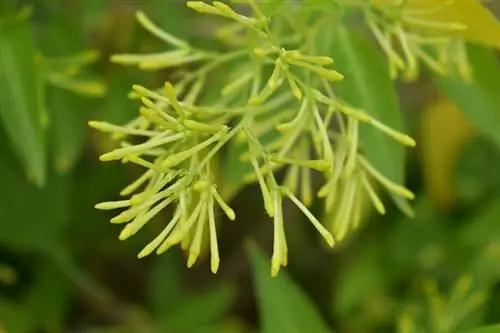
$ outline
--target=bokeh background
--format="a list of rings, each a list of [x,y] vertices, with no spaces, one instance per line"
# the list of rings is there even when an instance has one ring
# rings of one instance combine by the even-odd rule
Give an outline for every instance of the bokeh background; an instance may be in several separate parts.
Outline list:
[[[460,322],[458,329],[500,322],[500,148],[488,136],[482,135],[450,100],[436,89],[433,79],[424,75],[418,82],[400,87],[400,99],[409,132],[417,139],[418,147],[407,152],[407,184],[416,194],[414,219],[405,218],[395,207],[389,207],[387,216],[368,215],[368,223],[332,251],[326,250],[302,216],[292,209],[286,209],[286,224],[291,251],[289,267],[272,283],[267,277],[268,269],[259,255],[246,249],[250,239],[267,257],[271,249],[272,228],[262,209],[257,186],[248,186],[231,202],[239,218],[236,223],[223,222],[220,232],[221,267],[217,275],[211,274],[206,256],[192,269],[185,268],[186,256],[176,248],[163,255],[137,260],[136,255],[156,234],[165,215],[125,243],[117,239],[120,228],[109,223],[110,214],[95,210],[94,203],[116,199],[117,193],[137,175],[137,170],[126,165],[98,162],[98,155],[114,145],[109,138],[89,129],[86,122],[92,118],[122,124],[137,114],[137,104],[126,98],[132,84],[156,87],[169,78],[170,72],[148,73],[111,64],[108,60],[113,53],[160,51],[165,47],[141,29],[134,19],[135,11],[140,9],[165,30],[196,45],[217,47],[210,34],[215,23],[190,11],[182,1],[168,0],[31,0],[33,12],[29,22],[35,49],[23,46],[26,39],[7,40],[0,24],[0,51],[3,70],[11,65],[5,61],[7,48],[14,47],[27,57],[37,52],[54,59],[89,50],[98,50],[100,59],[80,69],[81,76],[94,84],[83,88],[83,95],[47,84],[45,93],[47,109],[52,120],[47,145],[48,173],[44,187],[37,187],[25,174],[7,125],[0,126],[0,333],[41,332],[138,332],[200,333],[211,332],[262,332],[263,321],[274,323],[274,332],[290,332],[283,323],[294,321],[294,315],[311,321],[309,332],[318,332],[310,319],[316,316],[338,333],[403,332],[406,317],[429,329],[421,332],[439,332],[432,327],[434,319]],[[0,18],[12,17],[29,1],[0,0]],[[23,140],[24,128],[18,128],[18,139]],[[39,95],[25,96],[32,103]],[[500,75],[500,65],[491,73]],[[4,80],[0,87],[13,84]],[[500,131],[500,122],[492,125]]]

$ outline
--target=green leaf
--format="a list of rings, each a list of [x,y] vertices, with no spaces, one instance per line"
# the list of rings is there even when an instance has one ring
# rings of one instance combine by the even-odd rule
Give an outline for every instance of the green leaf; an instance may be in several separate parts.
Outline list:
[[[160,256],[155,257],[151,267],[148,288],[149,299],[155,316],[160,317],[164,317],[169,313],[177,308],[182,297],[181,290],[181,268],[177,251],[168,251],[168,252]]]
[[[459,333],[496,333],[500,332],[500,325],[496,324],[498,325],[495,325],[485,326],[461,332]]]
[[[496,264],[498,260],[497,249],[497,245],[500,241],[500,230],[498,222],[500,218],[500,197],[492,198],[475,214],[465,222],[463,227],[456,232],[454,241],[460,246],[459,249],[462,253],[461,255],[457,254],[460,258],[459,265],[463,266],[467,262],[469,272],[474,276],[474,284],[483,289],[494,288],[500,276],[500,267]]]
[[[45,183],[46,173],[46,151],[43,125],[44,115],[43,106],[39,104],[39,92],[40,74],[35,63],[36,48],[27,23],[19,20],[0,27],[0,119],[15,152],[22,164],[29,179],[41,186]]]
[[[9,1],[1,1],[0,4],[0,14],[1,12],[0,21],[0,28],[2,23],[2,22],[5,18],[6,14],[7,15],[15,14],[15,5],[13,2]]]
[[[280,8],[283,4],[285,0],[267,0],[269,1],[264,1],[260,4],[260,8],[262,12],[266,17],[270,17],[274,15]]]
[[[178,38],[183,39],[189,36],[189,29],[187,25],[187,8],[183,2],[179,1],[149,0],[147,3],[145,12],[151,20],[160,26],[164,30]],[[164,18],[168,17],[168,19]]]
[[[126,97],[130,92],[133,84],[139,83],[142,78],[127,71],[123,71],[112,76],[108,81],[109,89],[106,99],[106,103],[101,103],[99,108],[96,108],[91,116],[95,119],[101,120],[116,124],[124,124],[138,115],[138,106],[139,104],[136,100],[132,101]]]
[[[453,242],[448,225],[452,223],[450,217],[437,209],[428,194],[421,194],[418,199],[413,205],[416,213],[414,219],[409,219],[405,216],[398,217],[390,229],[378,238],[378,241],[384,244],[385,252],[382,256],[385,266],[390,261],[390,267],[397,275],[406,274],[416,269],[428,270],[440,267],[448,259],[446,255],[451,247]]]
[[[60,332],[64,331],[65,319],[69,309],[70,293],[71,288],[67,278],[53,262],[46,260],[39,264],[36,270],[35,279],[28,292],[27,303],[27,308],[29,309],[31,318],[36,321],[37,328],[43,328],[46,332]],[[69,250],[62,247],[57,250]]]
[[[233,140],[228,143],[225,155],[221,157],[221,169],[220,173],[221,175],[219,182],[222,189],[222,194],[225,200],[229,201],[237,195],[246,184],[243,180],[243,177],[253,171],[251,164],[240,161],[240,156],[248,150],[245,143],[238,143]]]
[[[493,52],[483,47],[475,46],[468,47],[469,60],[474,72],[473,83],[467,83],[456,79],[437,77],[436,79],[440,89],[450,97],[458,106],[480,133],[492,139],[496,144],[500,146],[500,98],[499,90],[500,84],[500,65]]]
[[[34,326],[34,322],[26,308],[9,300],[0,297],[0,329],[5,332],[12,333],[24,333],[33,332]]]
[[[159,322],[167,331],[178,332],[185,332],[208,327],[216,323],[223,315],[227,313],[234,302],[236,298],[236,290],[231,284],[223,283],[210,289],[210,291],[199,293],[192,295],[185,295],[177,301],[177,306],[174,310],[159,317]]]
[[[40,46],[45,57],[65,57],[73,53],[82,52],[86,46],[85,41],[85,36],[76,24],[78,23],[67,9],[62,9],[60,3],[55,3],[50,5],[50,9],[46,19],[48,22],[43,22],[43,37],[40,41]]]
[[[268,258],[258,249],[256,245],[251,244],[247,247],[250,258],[253,272],[255,295],[258,305],[260,320],[260,332],[264,333],[285,332],[293,333],[306,332],[311,332],[320,333],[333,332],[326,324],[312,302],[300,288],[291,278],[286,271],[281,271],[277,277],[273,278],[270,275],[270,266]]]
[[[69,193],[71,180],[66,177],[50,174],[46,185],[42,188],[38,188],[27,182],[14,157],[7,147],[0,145],[0,174],[2,178],[2,186],[0,186],[0,244],[18,251],[32,251],[36,252],[59,239],[68,221],[70,201]],[[5,136],[0,131],[0,141],[4,140]]]
[[[463,229],[459,231],[458,235],[460,244],[477,249],[483,248],[489,244],[497,243],[500,239],[500,225],[497,223],[500,218],[500,197],[491,200],[487,205],[487,206],[480,210],[471,220],[467,222]]]
[[[84,98],[73,93],[54,87],[49,87],[47,92],[48,96],[48,108],[51,120],[49,133],[51,146],[53,150],[55,166],[57,171],[62,173],[70,171],[78,159],[83,149],[88,116],[89,104]]]
[[[98,26],[102,21],[105,14],[109,6],[109,3],[104,1],[98,0],[87,0],[84,2],[80,2],[81,9],[82,13],[82,29],[85,31],[91,31],[94,29],[98,28]]]
[[[403,131],[403,124],[396,93],[393,83],[389,77],[384,59],[374,46],[365,38],[349,30],[345,27],[340,25],[336,29],[332,51],[336,70],[343,74],[345,79],[336,85],[338,96],[354,107],[360,108],[384,124],[398,131]],[[404,146],[379,130],[367,124],[361,124],[359,130],[360,142],[365,156],[376,169],[395,183],[404,184],[405,153]],[[405,200],[397,198],[399,205],[407,205]]]
[[[469,141],[462,145],[459,156],[457,158],[456,166],[453,174],[453,178],[455,185],[454,189],[459,202],[462,207],[476,205],[481,202],[494,192],[499,192],[500,188],[500,175],[495,168],[490,167],[493,165],[500,165],[500,151],[495,143],[485,137],[481,136]]]
[[[381,293],[390,281],[390,273],[384,265],[385,260],[380,242],[380,237],[373,238],[363,243],[357,254],[350,256],[349,262],[343,265],[339,273],[335,278],[335,285],[333,303],[333,311],[336,315],[346,318],[351,315],[358,313],[363,309],[363,305],[373,296]]]
[[[337,0],[305,0],[304,3],[305,9],[310,10],[316,10],[330,12],[342,12],[343,8],[341,1]]]

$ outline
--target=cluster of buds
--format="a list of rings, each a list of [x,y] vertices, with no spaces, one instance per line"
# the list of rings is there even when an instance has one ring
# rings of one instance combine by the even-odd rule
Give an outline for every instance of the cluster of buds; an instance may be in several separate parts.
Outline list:
[[[463,80],[470,80],[472,75],[467,56],[465,44],[463,40],[454,35],[468,28],[460,22],[439,22],[432,18],[432,15],[447,9],[454,1],[440,1],[430,6],[427,1],[423,7],[414,6],[414,2],[404,1],[385,2],[377,6],[369,6],[365,11],[366,21],[371,31],[388,58],[390,67],[390,74],[393,79],[401,74],[405,80],[412,81],[419,77],[419,63],[421,62],[438,75],[445,76],[458,74]]]
[[[358,135],[359,124],[372,126],[405,145],[415,146],[413,139],[383,124],[362,110],[355,109],[334,96],[330,83],[342,80],[344,76],[329,67],[334,59],[317,54],[309,45],[292,45],[286,48],[279,42],[284,39],[293,44],[293,39],[274,33],[270,20],[264,16],[255,1],[249,0],[254,16],[246,17],[221,2],[210,4],[199,1],[190,1],[186,4],[197,12],[225,17],[246,29],[250,41],[246,47],[220,54],[199,50],[161,30],[140,13],[136,16],[143,27],[176,49],[152,55],[117,55],[111,59],[117,62],[136,65],[144,69],[171,67],[196,62],[204,63],[199,68],[182,75],[175,84],[167,83],[162,89],[154,90],[135,85],[130,97],[141,99],[140,116],[123,126],[95,121],[90,123],[94,128],[111,133],[113,138],[120,141],[120,147],[99,157],[104,161],[118,160],[139,165],[146,169],[144,174],[121,192],[124,197],[143,189],[126,200],[97,204],[98,209],[127,209],[110,221],[114,223],[127,223],[119,238],[125,239],[133,235],[157,214],[171,204],[176,205],[172,218],[162,231],[138,256],[142,257],[155,251],[161,253],[178,243],[189,252],[188,266],[193,265],[199,254],[203,232],[208,223],[213,272],[217,271],[219,263],[214,209],[222,209],[229,219],[235,219],[235,214],[218,190],[212,160],[227,143],[244,145],[240,160],[253,170],[242,181],[259,183],[264,209],[274,223],[274,244],[270,275],[275,276],[288,261],[288,250],[283,221],[283,198],[292,201],[330,246],[343,239],[348,231],[358,225],[362,215],[361,199],[368,197],[380,213],[385,213],[385,209],[371,182],[376,181],[394,194],[413,199],[411,192],[380,174],[360,153]],[[219,101],[212,105],[203,105],[202,93],[207,84],[205,78],[219,67],[238,61],[238,66],[233,66],[228,75],[228,84],[221,89]],[[317,196],[325,199],[327,212],[337,211],[333,225],[324,226],[308,208],[313,199],[312,173],[322,174],[326,184],[318,191]],[[275,172],[286,167],[286,176],[282,184],[276,179]],[[340,126],[338,131],[331,130],[334,122]],[[132,141],[130,137],[140,137],[142,142]]]
[[[121,196],[131,196],[128,200],[99,203],[96,208],[103,209],[129,208],[110,220],[114,223],[127,223],[119,237],[122,241],[133,235],[154,217],[172,203],[178,202],[172,218],[161,233],[139,253],[139,258],[154,252],[161,253],[177,243],[181,243],[183,248],[189,248],[189,266],[193,265],[200,252],[203,232],[208,223],[212,262],[212,271],[217,272],[219,259],[215,227],[215,201],[231,220],[235,220],[235,213],[225,202],[218,192],[210,171],[210,159],[233,135],[228,126],[214,118],[207,124],[199,114],[200,110],[193,106],[187,99],[195,99],[195,93],[188,94],[182,101],[178,99],[176,91],[170,83],[166,83],[162,94],[152,91],[140,86],[134,86],[135,93],[139,95],[143,105],[140,109],[140,116],[124,126],[118,126],[104,122],[94,121],[90,122],[91,126],[102,131],[112,133],[113,138],[121,140],[121,147],[100,156],[101,161],[119,160],[136,164],[146,168],[146,172],[121,192]],[[128,138],[141,138],[142,143],[134,144]],[[191,92],[198,89],[193,85]]]

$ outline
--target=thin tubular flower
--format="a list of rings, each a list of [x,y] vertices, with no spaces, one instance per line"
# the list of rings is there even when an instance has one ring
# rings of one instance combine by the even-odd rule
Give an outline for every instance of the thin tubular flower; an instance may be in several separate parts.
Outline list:
[[[367,196],[380,214],[385,213],[385,209],[372,184],[377,183],[396,195],[411,198],[412,193],[380,174],[362,155],[359,148],[359,123],[366,123],[406,146],[415,146],[414,140],[371,117],[366,111],[353,108],[332,93],[331,84],[343,79],[343,75],[331,68],[334,59],[317,53],[317,46],[305,47],[285,29],[274,29],[273,21],[264,16],[256,2],[248,0],[254,15],[243,15],[224,3],[214,2],[188,1],[187,6],[200,13],[218,16],[231,23],[219,33],[229,48],[224,54],[197,49],[162,30],[140,13],[136,16],[143,27],[173,48],[161,53],[138,55],[115,55],[113,61],[146,69],[173,67],[179,69],[188,64],[193,67],[158,89],[150,89],[135,84],[129,97],[142,102],[137,118],[121,126],[98,121],[88,123],[94,128],[110,134],[117,141],[117,148],[102,155],[101,160],[136,164],[144,168],[144,173],[121,191],[122,200],[97,204],[98,209],[123,209],[111,222],[125,224],[120,239],[131,237],[167,207],[173,207],[171,216],[160,232],[139,254],[140,258],[155,252],[159,254],[176,245],[188,252],[188,267],[194,266],[202,250],[202,238],[208,233],[212,272],[217,272],[220,262],[216,231],[216,210],[220,210],[232,221],[237,216],[228,203],[229,199],[215,174],[213,159],[223,153],[222,147],[241,148],[240,160],[250,166],[252,171],[243,177],[242,182],[254,182],[259,185],[262,198],[262,208],[273,222],[274,236],[270,275],[275,276],[288,262],[288,248],[283,217],[283,199],[288,199],[297,207],[330,247],[358,226],[363,215],[362,199]],[[319,175],[326,181],[316,195],[324,199],[327,213],[335,213],[334,223],[325,226],[307,207],[313,202],[316,189],[311,179]],[[203,96],[209,84],[208,78],[219,70],[224,71],[227,79],[215,102],[207,103]],[[274,172],[286,168],[284,182],[278,182]],[[332,134],[330,125],[334,122],[339,123],[339,130]]]
[[[457,74],[465,80],[471,80],[471,70],[467,58],[467,54],[464,41],[454,36],[455,32],[468,28],[459,22],[437,22],[428,16],[440,11],[445,11],[453,2],[453,0],[436,4],[426,9],[419,9],[411,8],[408,1],[395,2],[384,6],[371,6],[365,10],[366,21],[369,28],[385,53],[389,61],[390,74],[394,79],[401,74],[404,79],[412,81],[418,77],[420,69],[420,63],[424,63],[429,69],[440,75],[446,76]],[[432,35],[428,32],[432,30]]]

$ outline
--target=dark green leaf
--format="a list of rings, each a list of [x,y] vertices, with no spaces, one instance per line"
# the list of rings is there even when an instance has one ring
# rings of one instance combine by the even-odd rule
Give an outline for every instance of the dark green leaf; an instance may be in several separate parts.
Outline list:
[[[69,198],[70,180],[66,177],[50,174],[45,188],[38,188],[27,182],[14,157],[5,147],[0,145],[0,153],[2,157],[0,161],[0,173],[2,177],[2,186],[0,186],[0,244],[19,251],[26,250],[37,251],[59,238],[68,220],[69,208]],[[1,140],[5,137],[0,135]]]
[[[151,267],[148,289],[149,299],[153,309],[155,316],[161,318],[167,316],[169,313],[177,308],[181,299],[181,278],[180,263],[177,251],[168,251],[168,252],[160,256],[155,257]]]
[[[459,233],[459,240],[464,246],[477,247],[483,247],[496,242],[500,241],[500,226],[498,222],[500,218],[500,198],[498,198],[493,200],[469,221]]]
[[[238,143],[231,141],[227,147],[226,154],[221,159],[221,175],[219,182],[222,189],[222,193],[225,199],[229,201],[245,186],[245,182],[243,181],[243,177],[253,171],[251,164],[240,161],[240,156],[248,150],[245,143]]]
[[[167,32],[178,38],[183,39],[187,37],[189,30],[186,17],[187,8],[184,2],[178,1],[150,0],[147,2],[146,13],[150,18],[154,22]],[[168,19],[164,18],[168,17]]]
[[[342,4],[339,0],[307,0],[305,1],[304,2],[304,6],[309,10],[317,10],[329,12],[339,12],[343,11]]]
[[[248,249],[251,262],[253,273],[255,292],[259,311],[260,323],[260,332],[266,333],[283,332],[295,333],[304,332],[311,332],[320,333],[333,332],[326,324],[311,301],[295,282],[291,278],[283,269],[276,278],[270,277],[270,268],[269,259],[253,244],[249,244]]]
[[[284,0],[267,0],[269,1],[264,1],[260,4],[260,8],[266,17],[270,17],[276,13],[284,3]]]
[[[359,313],[369,298],[381,292],[388,282],[389,274],[390,273],[384,265],[384,259],[382,249],[379,242],[380,236],[375,239],[371,238],[368,242],[364,241],[359,253],[351,256],[349,262],[344,265],[339,273],[335,278],[336,284],[335,292],[333,300],[333,309],[335,314],[342,317],[346,317],[355,313]]]
[[[46,151],[43,125],[44,117],[44,106],[40,104],[40,86],[41,74],[35,63],[35,53],[36,49],[27,22],[16,21],[3,26],[0,30],[0,119],[15,152],[22,164],[29,179],[40,185],[45,184],[46,172]]]
[[[39,28],[43,30],[43,38],[40,39],[40,46],[45,57],[65,57],[71,54],[84,51],[86,46],[84,36],[78,28],[75,21],[74,17],[68,14],[68,10],[63,10],[60,3],[56,3],[51,6],[49,15],[40,24]]]
[[[500,145],[500,96],[499,92],[500,82],[500,65],[493,51],[487,49],[479,46],[470,46],[468,49],[469,60],[474,72],[473,83],[468,83],[455,79],[438,77],[437,80],[439,86],[457,105],[482,134],[490,138],[498,145]]]
[[[109,89],[106,100],[106,103],[100,103],[98,108],[93,109],[92,118],[109,122],[115,124],[124,124],[138,115],[139,103],[137,100],[132,101],[126,97],[131,90],[133,84],[137,84],[139,79],[137,75],[133,75],[128,72],[124,71],[121,73],[117,73],[109,79]]]
[[[213,325],[226,313],[234,303],[236,296],[236,290],[231,284],[221,284],[215,287],[212,287],[210,291],[192,295],[185,295],[178,300],[176,309],[167,314],[163,314],[160,318],[161,325],[169,330],[177,332],[190,331]]]
[[[1,298],[0,299],[0,327],[4,332],[13,333],[25,333],[32,332],[34,327],[34,322],[29,313],[25,308],[11,301]]]
[[[500,325],[493,325],[489,326],[485,326],[462,332],[459,333],[496,333],[500,332]]]
[[[413,204],[415,211],[415,219],[409,219],[404,216],[399,217],[392,227],[378,239],[386,248],[383,258],[384,262],[391,261],[390,267],[399,274],[404,274],[417,268],[418,267],[424,270],[433,269],[442,265],[447,258],[445,256],[452,241],[449,234],[448,224],[451,218],[438,210],[427,195],[421,194],[418,200]],[[383,239],[387,236],[387,240]]]
[[[65,317],[69,309],[70,293],[70,288],[69,281],[65,275],[50,261],[43,261],[36,270],[35,279],[28,293],[27,306],[30,311],[32,319],[36,321],[37,328],[42,328],[48,332],[60,332],[64,331],[65,323]],[[63,251],[68,249],[60,248]]]
[[[338,96],[354,107],[360,108],[389,127],[399,131],[404,130],[396,93],[393,83],[389,77],[385,62],[380,53],[367,39],[339,25],[336,31],[332,53],[336,69],[345,76],[344,80],[336,85]],[[360,124],[360,141],[363,152],[366,157],[377,170],[396,183],[404,185],[405,150],[404,146],[379,130],[367,124]],[[401,199],[397,199],[402,205],[405,201]]]
[[[49,135],[55,161],[56,170],[60,172],[66,172],[72,169],[74,164],[80,156],[84,144],[85,132],[87,128],[87,121],[90,107],[88,101],[82,97],[70,92],[54,87],[49,87],[48,92],[48,101],[50,118],[51,118]]]
[[[461,246],[463,253],[460,263],[463,265],[463,261],[466,257],[469,264],[469,270],[474,275],[475,285],[485,288],[491,288],[496,284],[500,275],[500,271],[499,266],[495,264],[498,260],[496,254],[492,251],[486,251],[500,242],[500,230],[498,222],[500,218],[500,198],[493,198],[476,214],[471,219],[466,222],[462,228],[458,230],[456,242]]]
[[[500,165],[500,151],[495,143],[485,137],[481,136],[464,144],[461,149],[454,172],[456,194],[461,206],[471,206],[481,202],[489,196],[492,192],[500,190],[500,175],[495,168],[490,167],[493,165]]]
[[[82,22],[84,31],[88,31],[97,28],[102,21],[103,18],[110,3],[105,1],[99,0],[87,0],[84,2],[80,2],[81,7],[82,11]]]

